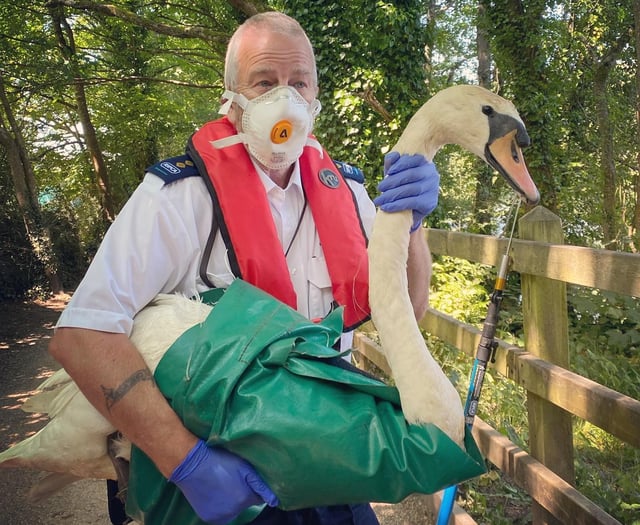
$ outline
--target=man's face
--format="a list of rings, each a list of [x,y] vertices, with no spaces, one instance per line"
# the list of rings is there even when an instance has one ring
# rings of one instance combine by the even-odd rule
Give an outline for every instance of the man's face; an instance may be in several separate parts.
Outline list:
[[[253,30],[245,32],[237,52],[237,58],[239,63],[236,92],[242,94],[250,100],[265,93],[278,86],[289,86],[295,88],[308,103],[312,102],[316,98],[318,91],[315,80],[312,50],[304,37],[294,37],[280,33]],[[240,131],[242,109],[233,104],[228,116],[231,121]]]

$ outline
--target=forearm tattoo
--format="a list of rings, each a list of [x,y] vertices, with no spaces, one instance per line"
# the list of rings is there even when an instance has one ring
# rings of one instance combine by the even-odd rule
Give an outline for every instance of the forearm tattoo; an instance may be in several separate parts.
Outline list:
[[[135,372],[124,381],[117,388],[109,388],[102,385],[101,386],[106,402],[107,409],[111,411],[112,407],[120,400],[137,384],[143,381],[154,381],[153,375],[148,368],[144,368]]]

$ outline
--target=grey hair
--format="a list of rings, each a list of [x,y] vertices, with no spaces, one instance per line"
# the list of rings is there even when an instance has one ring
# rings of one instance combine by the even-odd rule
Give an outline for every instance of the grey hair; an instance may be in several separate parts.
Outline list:
[[[317,86],[317,72],[315,58],[312,45],[306,33],[300,24],[294,19],[284,13],[272,11],[257,14],[249,18],[236,29],[228,44],[225,60],[224,80],[225,88],[234,91],[237,85],[237,78],[239,66],[237,58],[237,53],[241,39],[242,34],[248,29],[253,28],[260,28],[273,32],[285,34],[295,37],[304,37],[309,47],[313,61],[313,69],[314,81]]]

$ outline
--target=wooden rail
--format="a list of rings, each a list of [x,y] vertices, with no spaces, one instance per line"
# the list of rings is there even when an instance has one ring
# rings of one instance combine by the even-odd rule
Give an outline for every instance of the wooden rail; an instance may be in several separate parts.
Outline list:
[[[528,492],[534,502],[533,524],[553,523],[590,524],[620,524],[617,520],[589,500],[573,487],[573,470],[571,414],[588,421],[636,448],[640,448],[640,402],[565,369],[568,360],[565,282],[640,297],[640,256],[564,245],[558,239],[559,219],[544,208],[538,207],[520,220],[520,231],[532,240],[514,240],[512,247],[512,270],[521,273],[525,324],[525,349],[498,340],[495,364],[491,365],[497,372],[525,388],[528,396],[530,445],[531,456],[477,417],[473,433],[483,454],[519,486]],[[508,242],[487,236],[427,229],[425,234],[432,252],[495,266],[499,264]],[[431,308],[420,324],[425,331],[474,357],[480,338],[480,330]],[[360,331],[354,338],[354,349],[386,373],[390,371],[379,346]],[[475,523],[459,506],[452,515],[451,523],[459,525]],[[552,317],[559,326],[551,326],[545,317],[550,311],[565,313]],[[435,509],[439,506],[438,494],[425,498]],[[541,304],[536,294],[544,293],[545,301]]]
[[[502,375],[514,381],[526,389],[579,417],[594,424],[635,447],[640,448],[640,402],[568,370],[538,358],[521,348],[497,339],[498,345],[495,362],[490,366]],[[479,343],[481,331],[474,327],[463,323],[437,310],[430,309],[419,325],[428,332],[473,357]],[[382,354],[374,358],[378,367],[386,366]]]
[[[519,273],[546,277],[578,285],[616,292],[625,295],[640,297],[640,288],[639,255],[574,246],[515,239],[512,245],[511,253],[513,261],[512,270]],[[425,234],[433,253],[447,255],[493,266],[497,266],[507,247],[508,241],[490,236],[440,230],[426,229]]]

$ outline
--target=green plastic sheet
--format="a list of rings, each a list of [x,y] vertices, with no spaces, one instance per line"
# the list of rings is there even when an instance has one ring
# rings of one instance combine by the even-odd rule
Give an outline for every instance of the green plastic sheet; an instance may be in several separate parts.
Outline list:
[[[187,428],[213,446],[222,446],[250,461],[276,494],[283,509],[375,501],[396,503],[412,493],[431,493],[486,472],[483,460],[469,432],[465,438],[466,451],[462,450],[434,425],[410,425],[404,420],[397,390],[352,368],[337,366],[341,359],[332,347],[342,332],[341,310],[337,310],[320,323],[313,323],[276,299],[238,279],[224,293],[204,323],[186,330],[165,354],[154,373],[157,384]],[[198,525],[202,524],[176,486],[166,480],[144,454],[134,447],[132,454],[127,510],[131,516],[152,525]],[[248,508],[234,523],[247,523],[256,517],[263,507]]]

